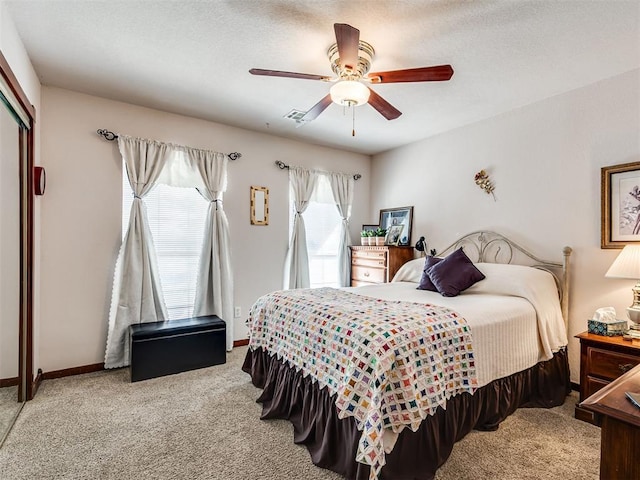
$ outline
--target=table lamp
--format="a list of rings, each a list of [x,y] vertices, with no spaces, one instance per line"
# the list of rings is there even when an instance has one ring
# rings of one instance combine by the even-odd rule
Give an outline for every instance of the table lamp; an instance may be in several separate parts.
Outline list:
[[[629,319],[633,322],[628,333],[631,337],[640,338],[640,245],[626,245],[606,273],[604,277],[615,278],[635,279],[637,283],[633,288],[633,304],[627,308],[627,312]]]
[[[427,247],[426,241],[424,236],[421,236],[416,244],[414,248],[420,252],[422,257],[423,252],[426,256],[426,245]]]

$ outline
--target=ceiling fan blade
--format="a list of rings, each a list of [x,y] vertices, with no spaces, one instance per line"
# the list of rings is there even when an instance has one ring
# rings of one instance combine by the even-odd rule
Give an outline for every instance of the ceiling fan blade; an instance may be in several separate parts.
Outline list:
[[[334,24],[334,28],[341,66],[344,68],[349,68],[354,71],[358,63],[359,30],[347,24],[339,24]]]
[[[411,82],[438,81],[448,81],[452,76],[454,72],[451,65],[441,65],[439,66],[425,67],[382,72],[368,73],[372,83],[388,83]]]
[[[331,80],[331,77],[319,75],[293,72],[281,71],[274,70],[256,69],[255,68],[248,71],[254,75],[281,77],[302,79],[317,80],[322,80],[327,81]]]
[[[302,117],[301,120],[306,122],[311,121],[318,117],[332,102],[330,94],[327,94]]]
[[[398,118],[402,113],[393,106],[374,91],[371,89],[369,89],[371,93],[369,98],[368,103],[382,115],[388,120],[392,120]]]

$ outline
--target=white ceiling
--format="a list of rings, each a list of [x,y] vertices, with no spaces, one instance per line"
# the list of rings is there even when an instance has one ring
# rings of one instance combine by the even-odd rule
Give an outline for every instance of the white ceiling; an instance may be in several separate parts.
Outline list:
[[[415,141],[640,67],[640,2],[615,0],[475,1],[377,0],[180,0],[1,0],[7,6],[42,84],[57,87],[351,151],[372,154]],[[295,122],[283,118],[291,109],[308,110],[329,92],[330,85],[325,82],[249,75],[250,67],[332,75],[325,50],[334,42],[333,23],[347,23],[360,29],[360,38],[372,44],[376,51],[372,71],[393,70],[451,63],[455,72],[451,81],[376,85],[372,88],[404,114],[389,122],[368,105],[356,108],[356,137],[351,136],[351,116],[335,103],[314,121],[296,129]]]

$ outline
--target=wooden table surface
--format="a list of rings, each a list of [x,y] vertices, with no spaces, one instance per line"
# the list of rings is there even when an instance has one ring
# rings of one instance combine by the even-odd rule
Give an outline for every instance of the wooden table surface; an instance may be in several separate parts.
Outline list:
[[[623,375],[588,398],[580,404],[582,407],[600,414],[608,416],[635,426],[640,428],[640,408],[636,406],[626,397],[625,392],[629,391],[636,393],[640,393],[640,364]]]
[[[621,480],[640,479],[640,462],[637,458],[640,450],[640,408],[635,405],[626,397],[625,392],[640,393],[640,364],[592,395],[579,405],[585,409],[592,411],[602,419],[601,438],[600,480]]]

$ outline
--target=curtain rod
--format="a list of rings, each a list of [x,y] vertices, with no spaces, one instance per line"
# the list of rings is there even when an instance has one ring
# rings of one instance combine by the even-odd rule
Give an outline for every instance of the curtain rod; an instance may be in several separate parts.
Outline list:
[[[108,141],[113,141],[118,138],[118,134],[105,129],[98,129],[97,134],[101,136]],[[242,157],[242,154],[237,152],[234,152],[227,154],[228,158],[233,161],[238,159]]]
[[[281,169],[288,169],[291,167],[290,166],[281,161],[278,160],[274,163]],[[358,173],[357,173],[353,175],[353,179],[356,180],[360,180],[358,179],[362,178],[362,175]]]

